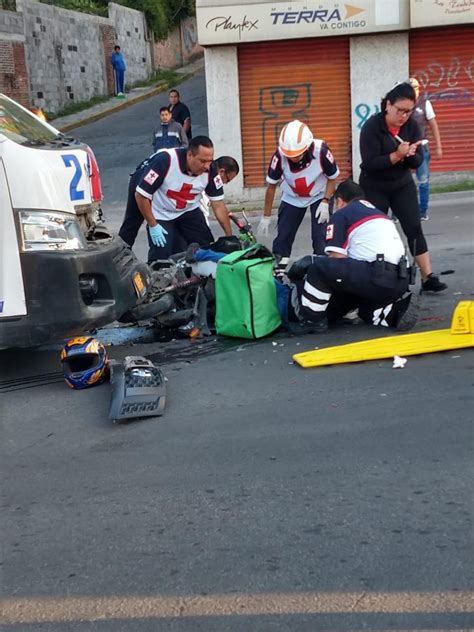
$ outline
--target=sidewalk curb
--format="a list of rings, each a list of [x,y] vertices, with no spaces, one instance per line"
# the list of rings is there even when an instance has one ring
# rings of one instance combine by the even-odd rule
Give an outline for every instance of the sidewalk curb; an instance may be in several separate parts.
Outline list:
[[[121,102],[95,113],[91,113],[87,114],[87,109],[77,113],[77,120],[58,126],[55,125],[55,118],[50,123],[62,132],[66,132],[86,124],[94,122],[114,113],[166,91],[172,87],[181,83],[201,70],[201,66],[193,70],[186,70],[181,72],[177,72],[179,79],[172,84],[167,81],[162,81],[153,88],[148,91],[134,97],[127,97]],[[68,117],[58,117],[58,119]]]
[[[84,114],[84,118],[78,118],[78,120],[72,123],[68,123],[58,128],[61,132],[66,132],[78,127],[101,119],[118,111],[122,110],[146,99],[155,96],[168,89],[169,85],[168,82],[162,82],[159,86],[147,92],[131,98],[127,98],[123,101],[103,111],[87,115],[85,109]],[[50,122],[54,127],[54,119]]]

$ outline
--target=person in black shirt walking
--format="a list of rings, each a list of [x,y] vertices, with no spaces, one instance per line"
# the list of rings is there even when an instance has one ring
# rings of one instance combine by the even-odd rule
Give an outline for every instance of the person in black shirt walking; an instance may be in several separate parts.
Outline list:
[[[368,119],[362,128],[360,137],[361,167],[360,183],[367,199],[377,208],[387,214],[390,208],[398,219],[407,238],[408,246],[421,271],[423,291],[440,292],[448,287],[433,274],[427,243],[422,231],[417,191],[411,171],[418,168],[423,161],[422,146],[424,142],[420,128],[411,115],[416,105],[416,94],[410,83],[400,83],[390,90],[381,102],[381,111]]]

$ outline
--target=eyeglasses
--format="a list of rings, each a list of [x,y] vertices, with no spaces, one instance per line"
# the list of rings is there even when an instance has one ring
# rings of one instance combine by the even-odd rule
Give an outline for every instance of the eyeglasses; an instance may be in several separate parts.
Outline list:
[[[397,106],[392,104],[396,111],[399,116],[410,116],[412,113],[414,108],[409,109],[405,109],[397,107]]]

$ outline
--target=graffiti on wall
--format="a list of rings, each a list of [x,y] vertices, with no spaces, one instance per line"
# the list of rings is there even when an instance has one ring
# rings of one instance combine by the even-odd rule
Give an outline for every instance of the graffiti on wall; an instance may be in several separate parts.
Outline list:
[[[435,61],[431,62],[423,69],[416,70],[413,74],[417,79],[431,101],[458,101],[474,107],[474,100],[471,90],[467,87],[465,78],[468,77],[468,83],[474,84],[474,59],[464,62],[459,59],[459,57],[453,56],[447,65]]]
[[[418,80],[431,102],[455,101],[465,105],[474,106],[474,99],[472,91],[466,85],[465,77],[474,85],[474,58],[464,63],[457,57],[452,57],[447,65],[434,61],[430,63],[424,68],[412,73]],[[353,112],[359,131],[371,115],[380,112],[380,105],[361,102],[355,105]]]
[[[311,104],[311,84],[306,83],[281,86],[266,86],[260,88],[259,97],[259,111],[263,114],[262,125],[262,162],[265,178],[269,160],[277,145],[281,128],[292,119],[299,119],[303,121],[309,119],[308,110]]]
[[[357,128],[361,129],[364,124],[370,116],[379,112],[380,112],[380,105],[370,105],[366,103],[358,103],[354,109],[354,113],[357,121]]]
[[[184,50],[183,52],[185,57],[194,54],[194,50],[198,42],[197,27],[195,20],[183,20],[181,24],[182,34],[182,38]]]

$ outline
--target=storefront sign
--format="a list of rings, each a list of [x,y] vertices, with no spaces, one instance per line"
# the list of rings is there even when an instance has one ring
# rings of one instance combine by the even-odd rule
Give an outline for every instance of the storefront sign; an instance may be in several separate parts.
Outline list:
[[[324,0],[312,1],[302,0],[298,2],[264,2],[257,4],[251,4],[220,6],[197,6],[197,17],[199,40],[200,45],[233,44],[256,41],[339,35],[371,33],[390,30],[402,30],[408,28],[408,3],[404,0],[360,0],[353,4]]]
[[[474,0],[411,0],[410,13],[411,11],[411,27],[425,27],[443,25],[449,25],[474,23]]]

